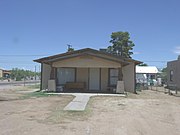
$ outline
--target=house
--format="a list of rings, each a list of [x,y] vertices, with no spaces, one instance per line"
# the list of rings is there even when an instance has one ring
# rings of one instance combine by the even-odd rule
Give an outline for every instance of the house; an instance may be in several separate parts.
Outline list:
[[[180,55],[177,60],[171,61],[167,63],[167,86],[170,88],[174,88],[172,87],[179,89],[180,89]]]
[[[136,66],[136,81],[137,83],[141,83],[141,84],[145,83],[151,85],[149,84],[150,80],[155,80],[153,81],[157,80],[157,75],[159,72],[157,68],[158,67],[152,66]]]
[[[11,70],[3,70],[3,77],[6,78],[10,78],[11,72]]]
[[[118,80],[122,80],[124,83],[124,90],[131,92],[135,92],[135,69],[136,65],[142,63],[132,59],[122,58],[121,56],[117,56],[109,53],[88,48],[83,49],[64,53],[52,56],[41,58],[33,61],[41,63],[41,89],[48,89],[48,82],[50,86],[52,84],[47,81],[55,80],[56,91],[60,90],[74,92],[112,92],[112,88],[116,88],[117,82]]]
[[[5,78],[9,78],[11,73],[11,71],[9,70],[5,70],[0,68],[0,78],[3,78],[1,77]]]

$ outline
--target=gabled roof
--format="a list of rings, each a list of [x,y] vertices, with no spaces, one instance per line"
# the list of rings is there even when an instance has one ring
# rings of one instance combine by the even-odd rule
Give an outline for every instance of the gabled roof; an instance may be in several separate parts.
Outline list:
[[[158,71],[157,67],[153,66],[136,66],[136,73],[145,73],[143,74],[150,73],[154,73],[152,74],[156,73],[155,74],[160,72]]]
[[[126,65],[130,63],[135,63],[136,65],[141,63],[142,62],[138,61],[132,59],[124,58],[120,56],[118,56],[105,52],[99,51],[94,49],[88,48],[84,48],[86,49],[75,50],[77,51],[68,52],[60,54],[55,55],[42,58],[34,60],[36,62],[50,64],[54,62],[70,58],[86,55],[93,56],[108,60],[119,62],[124,65]]]

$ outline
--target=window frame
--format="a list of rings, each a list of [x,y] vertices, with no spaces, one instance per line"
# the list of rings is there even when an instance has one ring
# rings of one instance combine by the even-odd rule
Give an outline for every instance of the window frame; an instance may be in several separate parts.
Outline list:
[[[172,83],[173,79],[174,71],[172,70],[170,70],[170,80]]]
[[[111,86],[115,87],[117,84],[117,81],[116,83],[116,84],[111,84],[111,78],[117,78],[117,80],[118,82],[119,76],[119,72],[118,68],[109,68],[109,78],[108,76],[109,80],[108,82],[109,86]],[[117,76],[111,76],[111,70],[117,70]]]
[[[56,74],[57,78],[56,76],[57,80],[57,84],[58,86],[65,85],[68,81],[64,84],[58,82],[60,81],[57,79],[59,79],[58,76],[58,69],[73,69],[74,71],[74,75],[73,82],[76,82],[76,68],[71,67],[73,68],[69,67],[58,67],[57,70]]]

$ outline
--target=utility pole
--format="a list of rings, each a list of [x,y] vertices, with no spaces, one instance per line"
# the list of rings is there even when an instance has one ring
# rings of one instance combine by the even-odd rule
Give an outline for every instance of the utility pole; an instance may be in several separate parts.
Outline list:
[[[36,65],[35,67],[35,81],[36,79]]]

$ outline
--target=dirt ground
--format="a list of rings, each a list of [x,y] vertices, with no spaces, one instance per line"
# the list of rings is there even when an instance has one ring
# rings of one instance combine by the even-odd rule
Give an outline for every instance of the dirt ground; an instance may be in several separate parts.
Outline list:
[[[57,135],[124,135],[179,135],[180,131],[180,97],[171,96],[163,93],[154,91],[146,90],[136,95],[132,94],[128,94],[128,98],[120,97],[92,97],[89,102],[85,111],[81,112],[69,111],[63,111],[63,109],[73,98],[73,96],[48,96],[40,97],[30,96],[24,99],[14,98],[10,100],[0,100],[0,135]],[[17,94],[12,93],[13,95],[18,97],[24,94]],[[10,91],[8,96],[11,95],[10,93],[15,91]],[[0,94],[4,93],[1,90]]]

